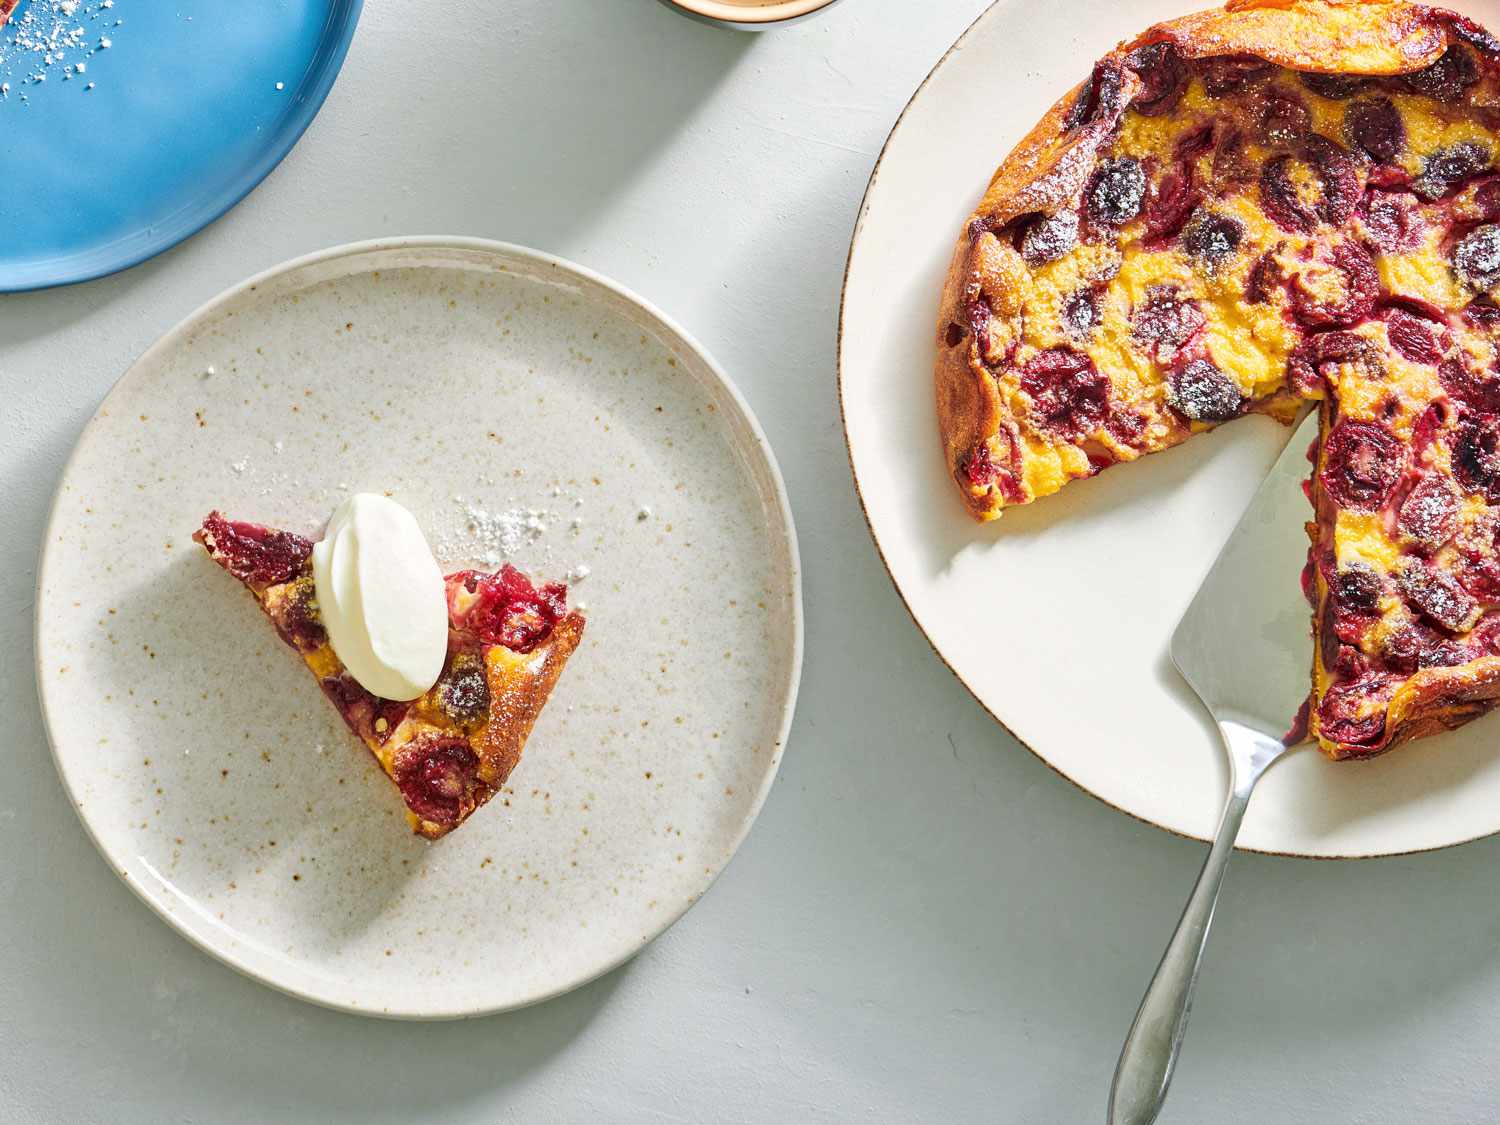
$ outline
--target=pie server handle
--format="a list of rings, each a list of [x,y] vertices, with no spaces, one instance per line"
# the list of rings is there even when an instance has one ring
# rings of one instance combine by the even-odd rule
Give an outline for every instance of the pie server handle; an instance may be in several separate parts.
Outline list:
[[[1222,884],[1252,792],[1264,768],[1236,769],[1213,843],[1180,920],[1146,992],[1125,1041],[1111,1084],[1108,1125],[1149,1125],[1156,1120],[1164,1102],[1187,1027],[1203,953]],[[1227,742],[1253,734],[1230,723],[1220,723]]]

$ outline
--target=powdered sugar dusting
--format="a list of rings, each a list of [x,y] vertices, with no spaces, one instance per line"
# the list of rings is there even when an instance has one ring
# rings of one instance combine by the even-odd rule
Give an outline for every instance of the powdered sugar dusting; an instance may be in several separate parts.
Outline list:
[[[110,35],[125,22],[114,14],[115,0],[29,0],[0,31],[0,102],[14,98],[24,104],[30,99],[26,90],[53,81],[68,82],[85,77],[89,70],[88,59],[113,45]],[[79,82],[80,90],[94,90],[95,82]]]

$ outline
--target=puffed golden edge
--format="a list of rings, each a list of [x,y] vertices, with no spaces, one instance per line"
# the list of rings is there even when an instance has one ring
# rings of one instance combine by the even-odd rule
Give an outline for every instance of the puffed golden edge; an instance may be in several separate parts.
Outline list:
[[[523,656],[494,645],[486,656],[486,677],[491,699],[486,725],[471,738],[471,746],[479,759],[478,778],[484,785],[475,791],[475,805],[452,824],[440,824],[421,818],[408,807],[405,815],[414,833],[435,841],[457,828],[499,791],[519,762],[533,728],[567,662],[580,642],[587,622],[583,614],[574,609],[559,620],[543,647]]]
[[[1105,115],[1067,129],[1067,119],[1091,80],[1081,83],[1057,102],[1000,165],[956,245],[942,293],[936,333],[935,388],[940,435],[947,466],[971,515],[982,522],[995,519],[1008,504],[1029,502],[1029,495],[1008,501],[999,484],[969,482],[960,466],[982,444],[994,454],[995,439],[1007,421],[994,379],[989,375],[969,313],[982,295],[996,319],[1012,318],[1019,312],[1021,293],[1006,279],[1024,270],[1017,253],[989,233],[1024,214],[1055,209],[1059,201],[1077,198],[1092,171],[1098,149],[1113,135],[1119,120],[1142,86],[1123,60],[1132,50],[1169,41],[1188,59],[1249,54],[1287,68],[1321,73],[1400,74],[1418,70],[1434,62],[1455,39],[1462,39],[1493,56],[1495,41],[1474,22],[1446,10],[1399,0],[1231,0],[1224,8],[1195,13],[1153,26],[1137,38],[1119,46],[1096,65],[1095,76],[1111,66],[1121,73],[1121,97]],[[957,323],[963,338],[950,345],[948,328]]]

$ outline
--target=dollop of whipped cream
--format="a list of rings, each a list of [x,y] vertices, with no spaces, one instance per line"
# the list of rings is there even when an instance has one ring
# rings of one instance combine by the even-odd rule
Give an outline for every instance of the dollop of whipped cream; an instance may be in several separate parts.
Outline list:
[[[351,675],[374,696],[397,701],[414,700],[429,690],[440,676],[447,651],[448,621],[444,581],[440,568],[414,516],[400,504],[379,494],[359,493],[348,498],[331,515],[324,538],[314,545],[312,559],[318,604],[331,645]]]

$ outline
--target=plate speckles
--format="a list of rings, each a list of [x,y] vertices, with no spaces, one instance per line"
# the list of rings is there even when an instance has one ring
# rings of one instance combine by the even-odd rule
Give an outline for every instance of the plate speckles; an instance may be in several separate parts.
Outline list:
[[[290,264],[225,294],[156,344],[116,386],[81,438],[58,493],[38,587],[38,675],[59,769],[91,835],[128,883],[185,935],[246,973],[321,1004],[419,1019],[470,1015],[520,1006],[579,985],[629,957],[698,899],[749,829],[775,774],[801,668],[801,616],[795,538],[778,471],[748,409],[700,350],[668,321],[601,278],[533,252],[473,240],[412,240],[347,247]],[[451,520],[455,493],[571,516],[575,495],[587,520],[576,538],[565,523],[513,550],[515,564],[546,578],[585,565],[589,628],[506,789],[456,834],[432,846],[408,834],[395,793],[245,595],[186,540],[208,509],[313,532],[349,489],[388,491],[413,510],[432,538]]]

